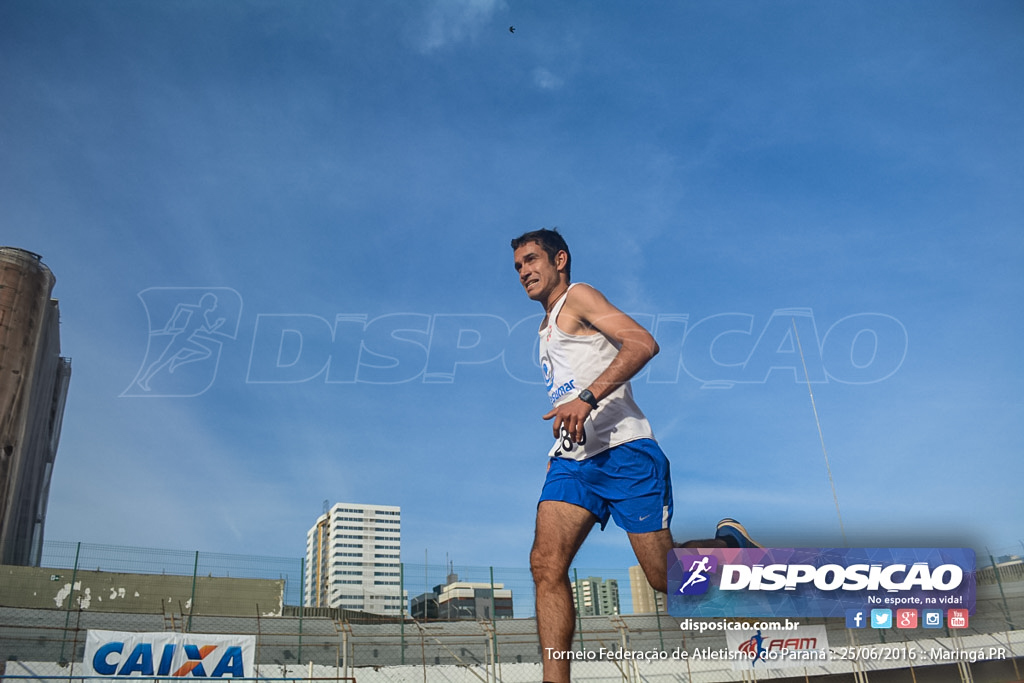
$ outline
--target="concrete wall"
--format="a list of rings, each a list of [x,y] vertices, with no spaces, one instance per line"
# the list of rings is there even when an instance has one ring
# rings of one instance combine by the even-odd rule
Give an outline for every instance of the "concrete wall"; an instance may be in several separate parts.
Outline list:
[[[285,580],[196,577],[194,588],[192,576],[115,573],[65,569],[52,569],[4,565],[0,569],[0,607],[65,609],[69,607],[86,611],[144,614],[168,614],[230,616],[280,616],[283,610]]]

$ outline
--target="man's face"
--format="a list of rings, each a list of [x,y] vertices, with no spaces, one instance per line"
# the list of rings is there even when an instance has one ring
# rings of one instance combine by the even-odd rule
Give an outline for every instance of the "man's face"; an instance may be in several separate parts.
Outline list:
[[[549,295],[559,287],[561,282],[560,272],[555,264],[561,262],[564,268],[564,252],[556,253],[556,263],[552,263],[546,252],[536,242],[530,242],[514,250],[514,262],[521,283],[530,299],[545,302]]]

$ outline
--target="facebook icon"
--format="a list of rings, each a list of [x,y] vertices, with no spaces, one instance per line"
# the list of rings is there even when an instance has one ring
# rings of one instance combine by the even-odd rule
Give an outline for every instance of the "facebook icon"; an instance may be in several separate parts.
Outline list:
[[[865,610],[859,609],[846,609],[846,628],[851,629],[855,629],[866,628],[866,621]]]

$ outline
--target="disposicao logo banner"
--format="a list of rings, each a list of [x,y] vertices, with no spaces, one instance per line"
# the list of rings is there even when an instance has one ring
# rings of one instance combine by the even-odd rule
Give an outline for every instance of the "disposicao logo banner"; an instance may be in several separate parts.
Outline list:
[[[89,630],[87,634],[84,664],[88,675],[124,677],[151,677],[155,676],[219,678],[223,677],[254,678],[255,636],[160,632],[154,633],[141,633]]]
[[[845,617],[847,609],[906,608],[966,609],[973,614],[975,605],[975,553],[967,548],[757,548],[753,549],[675,549],[669,557],[668,578],[668,612],[675,617]]]

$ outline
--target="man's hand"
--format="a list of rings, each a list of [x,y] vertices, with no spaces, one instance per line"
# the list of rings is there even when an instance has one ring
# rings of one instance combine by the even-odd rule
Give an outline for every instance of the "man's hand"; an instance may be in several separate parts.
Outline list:
[[[584,439],[584,422],[593,409],[589,404],[575,397],[575,399],[560,404],[543,416],[543,420],[553,420],[553,435],[556,439],[560,437],[563,427],[572,440],[577,443],[581,443]]]

